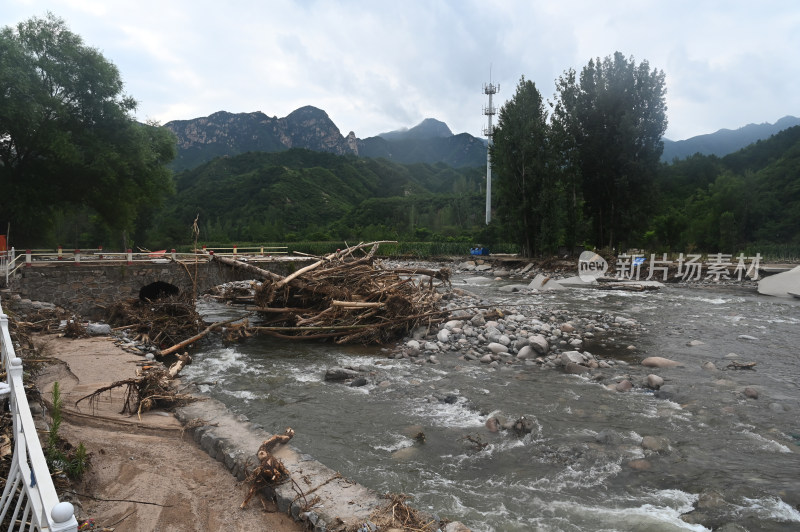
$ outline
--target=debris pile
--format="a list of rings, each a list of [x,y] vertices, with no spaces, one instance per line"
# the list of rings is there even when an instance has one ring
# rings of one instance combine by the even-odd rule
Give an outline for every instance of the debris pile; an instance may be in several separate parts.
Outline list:
[[[350,247],[331,254],[289,276],[283,277],[248,264],[221,257],[213,258],[236,268],[244,268],[262,279],[262,284],[256,288],[254,310],[262,316],[264,324],[251,329],[260,333],[295,340],[332,339],[338,343],[384,344],[404,335],[418,325],[441,322],[445,313],[437,306],[442,295],[437,292],[435,279],[449,285],[449,269],[434,270],[409,268],[390,268],[374,257],[380,242],[374,242]]]
[[[107,322],[118,329],[124,327],[135,334],[133,340],[146,344],[151,343],[157,346],[170,346],[176,344],[187,337],[197,334],[205,325],[192,300],[182,299],[176,296],[154,300],[127,299],[114,304],[108,311]]]
[[[432,517],[409,506],[407,501],[413,497],[405,494],[387,493],[384,497],[388,500],[387,504],[373,513],[370,517],[370,521],[366,526],[359,529],[374,530],[397,529],[405,531],[424,532],[434,532],[442,528],[439,520]]]
[[[76,406],[83,401],[88,399],[91,407],[98,400],[100,395],[115,388],[126,387],[125,395],[121,414],[137,415],[141,421],[141,414],[155,408],[167,409],[188,404],[198,399],[189,394],[183,394],[176,391],[173,385],[173,380],[184,366],[192,361],[185,353],[168,369],[163,364],[155,362],[150,365],[143,366],[136,377],[114,382],[107,386],[100,388],[76,401]]]

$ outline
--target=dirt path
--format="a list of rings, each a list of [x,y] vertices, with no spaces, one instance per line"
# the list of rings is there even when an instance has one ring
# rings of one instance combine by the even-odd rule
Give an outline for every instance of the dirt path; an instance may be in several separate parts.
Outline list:
[[[85,401],[75,408],[75,401],[103,386],[135,376],[136,364],[145,359],[121,350],[108,338],[68,339],[51,336],[39,336],[37,342],[46,354],[63,362],[47,367],[36,379],[45,401],[51,397],[53,383],[58,380],[63,402],[63,421],[60,434],[75,446],[81,441],[90,453],[92,466],[79,486],[75,486],[76,515],[80,521],[91,518],[97,527],[112,527],[118,532],[141,531],[260,531],[291,532],[303,530],[300,524],[283,514],[265,511],[256,497],[245,510],[238,509],[248,490],[244,484],[237,481],[223,465],[210,457],[188,437],[182,438],[181,426],[170,413],[154,412],[144,413],[141,423],[137,418],[119,414],[123,404],[123,388],[102,395],[101,400],[92,407]],[[275,510],[271,502],[266,509]]]

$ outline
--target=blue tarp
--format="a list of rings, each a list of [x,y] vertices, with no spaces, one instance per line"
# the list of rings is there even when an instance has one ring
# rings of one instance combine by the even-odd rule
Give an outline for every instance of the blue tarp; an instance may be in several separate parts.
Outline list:
[[[473,255],[479,255],[488,256],[490,253],[488,249],[488,248],[483,247],[479,247],[477,248],[471,248],[470,250],[470,254]]]

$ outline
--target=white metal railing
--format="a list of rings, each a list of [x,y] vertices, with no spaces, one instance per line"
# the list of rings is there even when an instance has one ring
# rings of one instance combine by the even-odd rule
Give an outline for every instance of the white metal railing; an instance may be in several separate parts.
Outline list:
[[[165,250],[134,252],[130,249],[125,252],[107,252],[102,247],[95,249],[65,251],[60,247],[55,250],[49,249],[28,249],[23,252],[17,253],[14,248],[0,252],[0,284],[2,284],[2,276],[5,276],[5,286],[9,286],[9,281],[18,269],[35,266],[76,265],[84,264],[91,265],[128,264],[154,262],[205,262],[211,260],[213,255],[226,256],[245,261],[260,261],[293,260],[293,255],[286,246],[265,246],[218,248],[203,248],[187,253],[179,253],[173,249],[169,251]]]
[[[10,469],[0,501],[0,523],[5,519],[10,523],[8,530],[33,530],[53,532],[77,532],[78,526],[72,503],[59,501],[42,449],[23,386],[22,360],[16,356],[8,329],[8,318],[0,308],[0,347],[2,351],[2,368],[7,374],[6,382],[0,382],[0,395],[8,399],[13,422],[14,452]]]

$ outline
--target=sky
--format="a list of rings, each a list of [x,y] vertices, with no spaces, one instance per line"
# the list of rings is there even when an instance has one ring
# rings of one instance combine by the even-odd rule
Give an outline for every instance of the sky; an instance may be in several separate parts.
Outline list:
[[[344,136],[352,130],[359,139],[412,126],[429,117],[446,122],[452,131],[480,136],[487,123],[482,109],[489,103],[482,86],[490,81],[501,86],[492,103],[498,107],[513,96],[521,75],[534,82],[544,98],[553,100],[556,79],[571,68],[579,72],[591,59],[604,58],[618,52],[666,73],[668,119],[667,139],[678,140],[753,123],[773,122],[786,115],[800,116],[800,3],[796,0],[593,0],[352,0],[330,1],[226,0],[0,0],[0,26],[10,26],[50,11],[118,67],[127,93],[139,102],[135,117],[166,122],[207,116],[221,110],[237,113],[258,111],[281,118],[306,104],[325,110]]]

